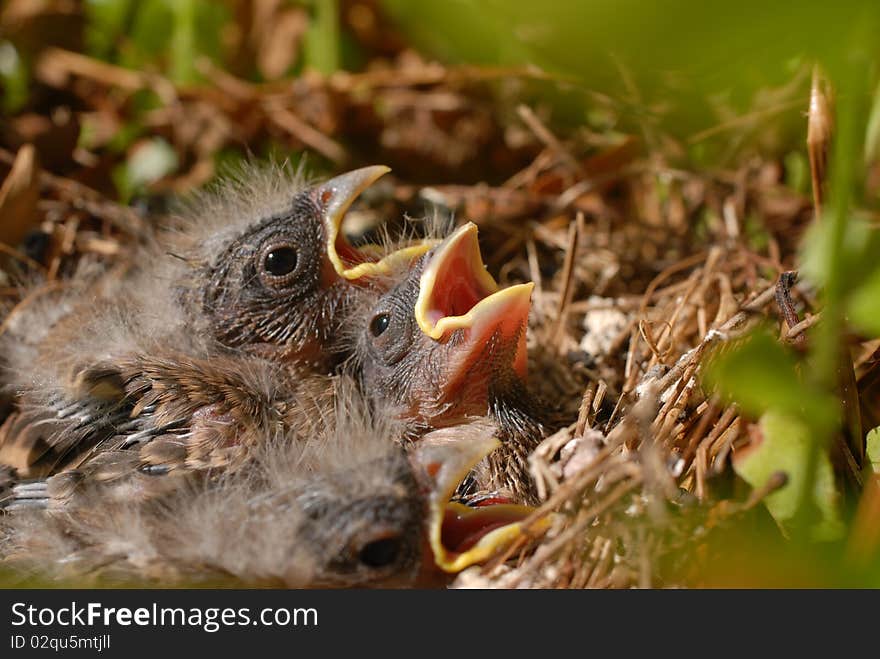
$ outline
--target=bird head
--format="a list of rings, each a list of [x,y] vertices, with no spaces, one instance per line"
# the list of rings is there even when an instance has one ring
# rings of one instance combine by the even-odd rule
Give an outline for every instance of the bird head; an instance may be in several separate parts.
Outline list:
[[[499,445],[486,423],[475,423],[431,432],[407,452],[398,445],[379,457],[357,464],[354,468],[315,474],[298,498],[304,521],[297,534],[297,542],[320,548],[320,560],[313,566],[309,585],[332,586],[417,586],[436,585],[447,580],[448,576],[490,558],[523,533],[521,522],[533,512],[531,507],[509,504],[498,504],[472,508],[449,500],[468,472]]]
[[[379,298],[360,319],[357,355],[366,390],[376,397],[400,407],[402,415],[438,427],[467,416],[487,414],[493,392],[508,387],[511,381],[522,383],[526,376],[526,331],[533,284],[527,283],[500,289],[482,263],[475,224],[468,223],[456,230],[438,246],[416,259],[406,275]]]
[[[356,198],[389,169],[381,165],[357,169],[313,186],[295,186],[292,193],[275,182],[269,185],[257,183],[251,192],[240,180],[231,193],[222,193],[212,203],[202,204],[201,214],[220,215],[205,226],[217,226],[217,235],[205,235],[205,227],[199,234],[202,242],[194,247],[203,254],[200,282],[196,287],[209,332],[222,344],[231,348],[246,348],[272,357],[294,359],[301,363],[323,363],[338,345],[334,340],[356,282],[386,268],[381,248],[371,245],[354,247],[340,230],[345,214]],[[399,251],[391,259],[408,258],[429,248],[427,243]],[[249,200],[247,196],[265,197],[269,201]]]
[[[509,503],[494,503],[490,505],[471,507],[449,500],[469,472],[499,446],[492,426],[478,421],[466,425],[435,430],[425,436],[417,443],[410,456],[416,476],[426,494],[427,515],[424,528],[434,565],[445,573],[456,573],[472,565],[481,563],[499,552],[524,533],[522,522],[534,512],[533,507]],[[542,531],[551,520],[546,517],[537,519],[531,531]]]
[[[403,449],[395,446],[390,452],[347,466],[315,471],[303,485],[296,499],[301,521],[295,535],[296,551],[302,552],[310,548],[310,567],[305,585],[326,587],[405,586],[417,580],[424,556],[422,531],[424,515],[419,488]]]

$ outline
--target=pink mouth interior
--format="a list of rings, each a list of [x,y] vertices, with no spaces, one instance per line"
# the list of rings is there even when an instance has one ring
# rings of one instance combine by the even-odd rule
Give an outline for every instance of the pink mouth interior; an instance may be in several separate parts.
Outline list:
[[[441,530],[441,540],[443,545],[449,552],[462,553],[468,550],[478,543],[480,539],[496,529],[523,520],[526,516],[522,507],[505,505],[488,505],[473,509],[468,509],[467,514],[463,515],[455,508],[447,507],[444,514],[444,518]]]
[[[482,288],[474,275],[474,268],[465,257],[458,256],[448,258],[442,271],[438,273],[429,297],[428,320],[434,324],[444,317],[465,315],[479,302],[487,297],[493,291],[487,291]]]
[[[335,245],[336,253],[346,266],[352,266],[372,260],[358,249],[350,244],[344,236],[341,229],[336,238]]]

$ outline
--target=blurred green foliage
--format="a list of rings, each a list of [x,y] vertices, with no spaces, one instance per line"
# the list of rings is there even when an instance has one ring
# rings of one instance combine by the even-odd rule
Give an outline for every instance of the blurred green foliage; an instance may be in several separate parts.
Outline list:
[[[159,70],[178,83],[191,83],[200,80],[194,64],[199,57],[208,57],[220,65],[224,64],[223,30],[235,19],[227,3],[210,0],[85,0],[87,18],[86,41],[87,52],[98,58],[138,70]],[[302,0],[286,4],[306,6],[312,18],[306,37],[305,49],[300,67],[312,68],[327,74],[340,69],[342,52],[351,53],[341,42],[338,0]],[[250,75],[256,79],[258,72],[252,71]]]
[[[223,27],[231,18],[225,4],[203,0],[86,0],[87,25],[86,30],[86,50],[93,56],[134,69],[154,70],[158,67],[177,83],[191,83],[197,79],[194,64],[200,55],[219,60],[222,53],[221,35]]]
[[[753,416],[758,416],[770,410],[801,416],[808,415],[811,422],[828,425],[828,419],[833,419],[836,411],[835,399],[825,392],[809,388],[797,372],[797,361],[792,351],[783,347],[778,340],[765,331],[758,331],[734,350],[726,351],[710,362],[710,372],[712,380],[722,383],[726,392],[736,401],[745,412]]]
[[[5,113],[13,113],[22,107],[27,100],[29,92],[29,76],[26,64],[15,47],[10,41],[0,39],[0,83],[4,92],[0,100],[0,110]]]
[[[312,0],[314,20],[306,38],[305,60],[314,68],[322,73],[329,74],[339,69],[339,44],[340,40],[339,31],[339,16],[337,0]]]
[[[872,471],[876,473],[880,473],[880,428],[874,428],[867,433],[866,440],[866,455]]]
[[[758,488],[774,470],[784,470],[789,476],[788,484],[765,501],[778,523],[791,527],[800,538],[831,539],[840,536],[835,502],[843,488],[840,484],[829,486],[831,475],[829,453],[835,435],[844,433],[841,374],[852,369],[844,336],[853,329],[862,331],[867,338],[880,337],[880,234],[876,227],[856,214],[869,201],[865,196],[865,165],[870,147],[868,136],[877,111],[872,92],[877,83],[877,34],[872,23],[851,25],[851,37],[827,63],[838,93],[837,120],[826,205],[806,236],[801,255],[803,275],[822,292],[822,318],[812,333],[809,352],[799,359],[766,334],[755,334],[736,349],[723,353],[709,366],[709,379],[734,398],[748,414],[760,415],[761,443],[736,465],[738,473]]]
[[[540,101],[555,103],[556,119],[567,118],[576,123],[589,122],[600,95],[612,101],[626,130],[666,130],[680,137],[688,137],[760,108],[766,114],[756,117],[757,131],[779,116],[785,120],[773,122],[772,139],[777,147],[802,146],[805,97],[794,105],[775,101],[767,90],[791,84],[796,73],[815,58],[834,70],[841,64],[855,25],[877,25],[878,7],[875,1],[770,3],[757,0],[721,3],[680,0],[648,3],[637,0],[547,0],[541,3],[524,0],[382,0],[383,5],[416,43],[446,61],[506,65],[533,65],[565,77],[571,84],[569,94],[548,94],[546,88],[540,88]],[[689,154],[694,162],[713,165],[743,131],[742,125],[738,131],[721,131],[716,140],[691,140]]]
[[[206,0],[85,0],[86,19],[85,40],[86,52],[93,57],[135,70],[157,72],[182,85],[200,82],[201,78],[196,63],[201,58],[208,58],[221,68],[228,67],[230,54],[223,40],[224,31],[235,20],[229,3]],[[338,0],[303,0],[288,4],[306,6],[312,18],[306,37],[302,55],[294,69],[310,68],[329,74],[339,69],[342,54],[356,58],[357,52],[345,47],[341,38]],[[179,163],[164,149],[160,152],[154,140],[147,145],[138,145],[137,151],[129,155],[127,162],[114,170],[113,179],[122,200],[128,202],[156,179],[144,171],[152,172],[155,164],[161,162],[163,174],[173,174]],[[121,127],[108,146],[115,151],[127,150],[146,132],[141,117],[162,104],[152,92],[140,92],[132,99],[132,119]],[[86,124],[80,137],[80,145],[88,147],[90,131]],[[256,81],[261,79],[257,71],[239,71],[235,73]],[[0,49],[0,76],[4,72],[2,54]],[[7,83],[6,88],[14,91],[17,87]]]
[[[841,281],[841,287],[847,300],[850,320],[858,322],[870,334],[880,336],[880,326],[876,323],[880,314],[872,313],[872,308],[877,311],[876,302],[880,297],[873,295],[880,273],[880,233],[867,219],[854,217],[848,221],[841,246],[843,267],[838,268],[837,276]],[[831,225],[826,222],[819,222],[812,225],[804,240],[801,256],[801,270],[813,283],[824,285],[832,275],[826,252],[831,239]]]
[[[855,289],[851,295],[849,302],[849,318],[856,327],[870,336],[880,336],[880,265],[865,279],[862,284]]]
[[[774,518],[783,528],[795,521],[802,501],[807,500],[817,509],[818,515],[809,528],[808,534],[811,539],[827,541],[840,539],[844,532],[840,508],[840,493],[836,485],[830,459],[826,453],[821,453],[817,461],[815,478],[806,472],[809,461],[808,456],[813,439],[811,428],[804,422],[802,414],[792,414],[781,412],[772,407],[760,419],[759,426],[761,437],[749,451],[734,462],[735,472],[753,487],[760,488],[766,485],[775,472],[785,472],[787,479],[786,486],[766,497],[765,504]],[[804,487],[813,487],[812,492],[804,492]],[[757,389],[766,390],[762,382]]]
[[[766,331],[759,330],[740,345],[716,355],[707,363],[707,380],[711,385],[718,386],[739,405],[746,414],[759,420],[759,436],[744,456],[734,462],[735,472],[753,487],[762,488],[774,472],[781,471],[787,475],[787,484],[764,501],[778,524],[805,537],[827,540],[838,539],[843,533],[839,513],[839,496],[827,452],[818,450],[815,458],[811,455],[813,447],[817,446],[834,430],[840,415],[838,400],[828,389],[803,377],[798,359],[793,351],[784,347]]]

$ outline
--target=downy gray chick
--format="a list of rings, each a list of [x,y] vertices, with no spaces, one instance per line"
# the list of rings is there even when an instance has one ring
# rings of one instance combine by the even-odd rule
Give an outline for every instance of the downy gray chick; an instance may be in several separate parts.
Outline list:
[[[486,559],[521,533],[520,521],[531,511],[526,507],[503,505],[470,509],[447,501],[452,492],[471,467],[497,445],[491,426],[476,424],[431,432],[408,453],[399,441],[403,431],[401,425],[365,414],[363,405],[349,398],[337,408],[335,421],[305,443],[280,436],[261,443],[258,457],[245,468],[208,483],[191,483],[145,503],[106,496],[106,488],[96,481],[67,507],[15,508],[0,518],[0,565],[23,578],[36,577],[77,585],[101,584],[338,587],[440,585],[447,575]]]

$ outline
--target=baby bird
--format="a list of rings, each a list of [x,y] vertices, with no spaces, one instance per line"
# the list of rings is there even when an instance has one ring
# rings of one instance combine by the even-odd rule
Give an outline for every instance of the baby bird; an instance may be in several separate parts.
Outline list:
[[[339,328],[347,321],[346,309],[359,290],[356,281],[386,267],[376,247],[354,248],[344,240],[339,228],[346,210],[358,194],[388,169],[376,166],[356,170],[310,187],[275,170],[255,171],[198,200],[179,230],[138,253],[134,270],[122,278],[102,273],[73,280],[65,292],[44,298],[15,317],[3,339],[7,385],[18,395],[18,408],[0,428],[0,462],[14,467],[21,477],[37,477],[80,466],[107,450],[145,468],[212,468],[240,461],[251,437],[263,437],[266,425],[296,426],[307,421],[309,408],[298,405],[305,388],[313,399],[323,385],[319,377],[345,354]],[[399,251],[392,259],[428,249],[418,245]]]
[[[475,224],[469,222],[452,233],[442,244],[417,259],[409,270],[396,279],[388,280],[386,288],[367,304],[356,327],[356,354],[353,368],[359,372],[365,391],[383,404],[395,406],[402,416],[430,428],[446,427],[476,416],[489,414],[497,421],[502,446],[485,464],[478,483],[521,501],[535,502],[536,494],[528,469],[528,457],[545,433],[536,403],[526,388],[526,331],[533,283],[521,284],[501,290],[482,263]]]
[[[377,246],[351,247],[339,230],[346,211],[358,194],[389,169],[375,165],[350,172],[320,184],[306,185],[299,174],[292,176],[281,168],[249,169],[210,192],[196,196],[174,224],[132,255],[130,272],[123,276],[89,272],[67,283],[64,294],[43,297],[35,312],[33,306],[14,312],[4,337],[4,353],[11,355],[7,370],[26,370],[35,357],[47,351],[56,359],[86,363],[101,355],[101,340],[113,351],[125,347],[128,332],[132,345],[145,338],[170,347],[192,346],[211,354],[227,351],[246,352],[324,370],[339,358],[338,330],[344,322],[343,308],[357,287],[350,285],[379,265]],[[71,348],[69,344],[83,329],[93,333]],[[132,328],[120,327],[128,321]]]
[[[277,181],[277,176],[249,174],[220,193],[196,200],[195,222],[190,219],[172,242],[170,251],[178,257],[178,273],[170,278],[188,316],[188,330],[209,336],[226,348],[245,350],[280,360],[291,360],[323,369],[337,360],[341,344],[337,339],[348,298],[357,290],[350,284],[370,272],[379,256],[376,245],[357,248],[349,245],[340,229],[345,212],[356,197],[389,169],[383,166],[370,166],[341,175],[321,184],[306,187]]]
[[[64,581],[173,586],[202,584],[232,586],[338,587],[438,585],[446,580],[444,576],[486,559],[521,533],[520,521],[531,511],[525,507],[504,505],[471,509],[447,503],[460,478],[498,443],[484,423],[429,433],[409,455],[400,445],[401,425],[365,414],[363,405],[348,398],[325,429],[305,443],[280,436],[261,443],[258,457],[248,467],[207,483],[188,483],[161,497],[145,502],[104,497],[101,484],[94,482],[90,492],[63,508],[15,508],[0,520],[0,564],[23,576],[41,576]]]

